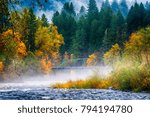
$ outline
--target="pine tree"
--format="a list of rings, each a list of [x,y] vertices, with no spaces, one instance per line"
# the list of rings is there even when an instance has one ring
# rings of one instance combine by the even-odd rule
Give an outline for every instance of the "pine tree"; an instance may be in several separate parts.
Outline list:
[[[146,1],[145,6],[146,9],[150,9],[150,2]]]
[[[128,13],[128,6],[126,0],[121,0],[120,4],[120,8],[121,12],[124,17],[127,17]]]
[[[35,42],[34,44],[35,40],[35,35],[37,28],[37,22],[35,14],[34,14],[32,9],[29,9],[29,23],[28,21],[29,29],[28,42],[27,46],[28,50],[32,51],[33,52],[34,52],[36,48],[35,47]]]
[[[35,49],[34,38],[34,36],[38,26],[37,20],[35,14],[34,14],[32,9],[30,9],[24,8],[22,12],[20,10],[20,12],[15,11],[11,13],[11,21],[13,28],[14,31],[18,32],[22,35],[22,39],[23,41],[26,45],[28,51],[32,51],[32,53]]]
[[[60,14],[57,10],[53,15],[52,20],[52,21],[56,26],[56,23],[58,28],[59,26],[58,27],[59,22],[60,18],[59,20]]]
[[[86,21],[85,17],[81,16],[77,24],[77,27],[75,35],[73,38],[71,49],[72,53],[76,56],[74,57],[82,57],[83,54],[86,53],[86,49],[87,50],[86,46],[88,42],[87,43],[86,38],[85,23],[85,19]]]
[[[106,29],[105,32],[103,40],[103,43],[102,48],[103,52],[105,52],[110,49],[112,44],[113,44],[114,41],[112,40],[111,33],[109,33],[110,31],[110,29]]]
[[[98,29],[98,23],[100,22],[96,21],[99,19],[99,12],[97,7],[96,2],[95,0],[89,0],[88,10],[87,17],[87,22],[88,22],[86,31],[87,35],[87,40],[89,43],[89,49],[88,49],[90,53],[94,53],[92,52],[98,48],[95,47],[98,47],[94,44],[96,44],[95,41],[96,43],[98,39],[97,35],[98,37],[97,33]]]
[[[75,17],[76,13],[75,13],[73,4],[71,3],[65,3],[62,10],[60,14],[57,12],[55,13],[53,17],[53,21],[54,25],[56,25],[58,28],[59,33],[61,33],[63,35],[65,43],[61,48],[61,52],[62,54],[66,52],[66,51],[69,52],[71,51],[71,46],[74,35],[75,37],[76,27],[76,22]]]
[[[79,18],[86,15],[86,11],[84,6],[81,6],[80,11],[78,16]]]
[[[8,0],[0,0],[0,33],[2,33],[2,32],[7,30],[10,25],[9,20],[9,15],[8,4]]]
[[[97,5],[95,0],[89,0],[88,10],[88,14],[87,14],[89,23],[90,25],[93,19],[95,19],[93,20],[98,19],[98,10]]]
[[[102,4],[102,9],[106,9],[106,8],[110,7],[110,5],[109,0],[105,0]]]
[[[47,19],[45,14],[42,14],[42,18],[41,19],[43,23],[42,26],[47,27],[49,27],[48,19]]]
[[[117,0],[113,0],[111,7],[113,12],[116,13],[119,11],[119,6]]]
[[[102,24],[103,28],[100,29],[105,29],[103,34],[104,35],[103,39],[103,43],[102,48],[104,52],[109,50],[113,44],[118,43],[119,45],[123,45],[123,44],[126,39],[126,24],[124,18],[121,13],[120,10],[116,13],[112,13],[110,8],[108,6],[107,10],[105,7],[105,9],[103,8],[101,12],[104,19],[101,21],[103,21]]]
[[[135,3],[134,6],[132,6],[130,10],[127,18],[128,32],[130,34],[140,28],[144,26],[144,21],[146,13],[145,15],[145,9],[142,3],[140,5],[137,3]]]
[[[76,14],[73,3],[71,1],[70,6],[69,13],[73,16],[77,15]]]
[[[62,14],[67,15],[75,16],[76,15],[73,4],[72,5],[72,1],[71,3],[67,2],[68,3],[65,3],[62,10]]]
[[[93,53],[95,50],[99,50],[101,45],[101,42],[99,36],[99,23],[101,23],[97,20],[93,20],[91,24],[90,31],[89,45],[89,50],[88,48],[89,52],[89,53]]]
[[[145,5],[146,8],[144,21],[144,26],[150,25],[150,3],[148,1],[146,7]]]
[[[111,47],[107,47],[112,44],[110,44],[111,42],[111,38],[110,34],[111,36],[110,31],[112,18],[113,16],[113,12],[109,4],[110,3],[106,1],[105,3],[104,1],[100,14],[101,21],[100,25],[101,24],[99,29],[100,31],[100,38],[102,45],[101,43],[101,48],[104,52],[105,51],[109,48]]]

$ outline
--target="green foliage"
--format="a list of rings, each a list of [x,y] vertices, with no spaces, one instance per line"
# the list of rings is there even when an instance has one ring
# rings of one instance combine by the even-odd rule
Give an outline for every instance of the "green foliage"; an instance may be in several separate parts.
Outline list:
[[[52,56],[53,53],[58,52],[59,52],[59,50],[60,46],[64,43],[64,39],[63,39],[62,35],[57,32],[57,27],[52,25],[52,23],[50,27],[51,28],[45,27],[39,27],[36,32],[35,37],[35,43],[37,50],[37,56]],[[40,53],[41,51],[41,55]]]
[[[117,13],[119,10],[119,5],[117,1],[118,0],[113,0],[111,7],[114,13]]]
[[[147,20],[146,15],[147,17],[146,12],[147,12],[144,7],[142,3],[140,5],[137,3],[135,3],[134,6],[132,6],[130,10],[127,18],[128,32],[130,34],[135,31],[149,24],[148,23],[146,20]]]
[[[11,14],[11,21],[13,28],[13,30],[19,32],[22,36],[22,38],[26,45],[28,50],[33,52],[35,50],[35,46],[34,41],[35,40],[34,36],[37,29],[37,22],[35,14],[34,14],[32,9],[30,9],[24,8],[22,12],[17,11],[13,11]]]
[[[128,14],[128,8],[126,0],[121,0],[120,5],[114,0],[111,6],[109,0],[105,0],[102,5],[102,7],[99,11],[95,0],[89,0],[88,8],[87,10],[82,6],[79,14],[78,15],[74,8],[73,3],[65,3],[60,13],[57,11],[54,15],[52,20],[54,25],[49,25],[48,21],[45,15],[43,14],[41,19],[36,17],[32,9],[25,8],[21,11],[12,10],[8,10],[8,5],[18,4],[20,2],[17,0],[1,0],[0,5],[0,60],[4,65],[6,69],[10,64],[14,67],[13,59],[19,58],[23,61],[23,65],[30,63],[29,60],[31,60],[32,66],[34,62],[40,66],[42,62],[44,70],[49,71],[48,68],[52,66],[51,62],[58,63],[61,61],[61,55],[67,52],[74,57],[78,57],[85,58],[87,57],[96,51],[103,53],[111,49],[112,45],[118,43],[117,47],[118,47],[119,54],[116,54],[119,56],[121,48],[124,48],[124,42],[125,43],[125,47],[124,51],[121,51],[122,55],[128,58],[128,60],[132,59],[135,63],[146,64],[150,65],[149,49],[150,41],[149,28],[147,28],[137,31],[138,29],[146,26],[150,24],[150,12],[149,3],[147,2],[145,6],[141,3],[142,4],[135,3],[131,8]],[[108,62],[112,62],[116,61],[115,54],[111,51],[106,54],[108,59],[113,58]],[[146,84],[142,87],[149,87],[149,76],[142,81]],[[130,77],[130,71],[124,69],[125,73],[127,77]],[[133,33],[130,37],[130,41],[125,42],[128,38],[131,33]],[[127,80],[126,86],[128,83],[128,78],[124,78]],[[38,4],[42,4],[38,0],[37,0]],[[5,33],[11,31],[11,34]],[[13,39],[19,39],[17,41]],[[123,82],[120,80],[121,84]],[[134,75],[136,76],[136,72]]]
[[[123,16],[126,17],[127,17],[128,13],[128,6],[126,0],[121,0],[120,5],[120,10]]]
[[[48,19],[47,19],[45,14],[43,14],[41,19],[43,23],[42,26],[47,27],[49,27]]]
[[[119,64],[119,65],[116,70],[112,73],[110,79],[112,83],[112,86],[117,89],[129,91],[130,90],[134,91],[138,91],[145,90],[150,91],[150,88],[146,87],[149,86],[149,82],[145,83],[146,79],[148,81],[149,76],[150,78],[150,73],[148,69],[150,68],[147,67],[146,69],[146,66],[141,67],[138,65],[128,64],[128,65],[123,64]],[[146,70],[143,70],[144,69]]]
[[[140,63],[145,63],[149,65],[150,65],[150,56],[149,58],[150,50],[150,27],[148,27],[143,29],[142,29],[137,32],[138,33],[133,33],[130,37],[130,39],[127,43],[126,41],[125,48],[125,55],[127,56],[128,60],[134,61],[138,61]]]
[[[70,53],[71,51],[74,55],[78,56],[83,57],[87,56],[95,51],[100,51],[101,49],[104,53],[105,52],[110,49],[113,44],[118,43],[120,47],[123,47],[124,43],[128,38],[131,33],[137,30],[141,27],[145,27],[149,24],[150,10],[144,8],[142,3],[140,4],[135,3],[135,5],[131,7],[130,11],[128,11],[128,8],[126,0],[121,0],[120,4],[118,4],[116,0],[114,0],[112,4],[110,5],[109,1],[107,0],[103,2],[101,10],[99,11],[95,0],[89,0],[88,8],[87,13],[85,10],[83,6],[82,6],[79,14],[75,16],[76,12],[75,12],[72,4],[66,3],[60,13],[58,11],[54,14],[53,19],[54,25],[58,26],[58,31],[64,36],[65,42],[65,43],[61,49],[62,54],[66,51]],[[69,28],[71,30],[68,30],[68,26]]]
[[[53,20],[54,26],[55,24],[58,28],[58,32],[62,34],[65,39],[64,41],[64,45],[61,48],[61,53],[65,53],[66,51],[69,52],[71,51],[71,46],[74,35],[75,37],[76,25],[75,16],[76,14],[74,10],[74,7],[72,3],[65,3],[63,8],[60,14],[57,12],[55,13],[53,17]]]
[[[35,42],[34,44],[35,38],[35,34],[38,27],[37,26],[37,22],[35,14],[34,14],[32,9],[29,9],[29,23],[28,21],[29,28],[29,32],[27,44],[27,48],[31,51],[34,52],[36,48],[35,47]]]
[[[85,21],[84,23],[85,20],[84,17],[81,17],[80,20],[77,25],[77,28],[75,36],[73,38],[71,49],[72,49],[71,52],[75,54],[76,57],[78,57],[82,56],[82,53],[84,53],[86,45],[86,34],[84,26]]]
[[[0,33],[2,33],[2,32],[7,30],[10,25],[9,19],[10,15],[9,17],[8,3],[8,0],[0,0]]]

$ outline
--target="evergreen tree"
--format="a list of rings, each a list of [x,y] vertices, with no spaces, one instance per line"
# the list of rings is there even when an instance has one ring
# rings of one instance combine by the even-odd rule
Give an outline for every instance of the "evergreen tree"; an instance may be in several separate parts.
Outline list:
[[[3,33],[1,32],[8,30],[6,29],[10,26],[9,19],[9,15],[8,4],[8,0],[0,0],[0,33]]]
[[[13,29],[15,32],[19,32],[22,36],[22,39],[23,41],[26,45],[28,51],[32,51],[32,53],[35,49],[34,38],[35,33],[37,29],[37,20],[35,14],[34,14],[32,9],[30,9],[24,8],[22,12],[19,12],[15,11],[11,13],[11,21],[13,28]]]
[[[66,52],[66,51],[69,52],[71,51],[71,48],[72,40],[75,34],[76,30],[76,24],[75,17],[76,13],[75,13],[73,4],[71,3],[65,3],[62,10],[60,14],[57,12],[55,13],[53,17],[53,20],[54,26],[55,24],[58,28],[59,33],[61,33],[63,35],[65,44],[61,47],[61,52],[62,54]]]
[[[80,11],[78,16],[79,18],[83,16],[85,16],[86,12],[86,10],[84,6],[81,6]]]
[[[121,12],[125,18],[126,16],[127,18],[128,12],[128,6],[126,0],[121,0],[120,4],[120,8]]]
[[[106,29],[104,35],[102,48],[103,52],[105,52],[111,48],[111,44],[112,45],[114,41],[112,40],[111,33],[109,33],[110,31],[110,29]]]
[[[26,45],[29,51],[29,45],[28,40],[30,31],[29,26],[30,15],[29,14],[29,9],[25,8],[24,7],[23,11],[18,14],[20,18],[19,17],[19,21],[16,21],[16,23],[19,22],[19,27],[15,26],[17,28],[14,30],[18,30],[18,33],[19,31],[22,36],[23,40]],[[16,25],[15,23],[14,25]]]
[[[102,4],[102,9],[106,9],[106,8],[110,7],[110,5],[109,0],[105,0]]]
[[[91,24],[93,19],[96,20],[94,19],[98,19],[98,10],[97,5],[95,0],[89,0],[88,11],[88,15],[87,13],[89,24]]]
[[[101,45],[101,43],[99,35],[100,35],[99,32],[99,23],[101,23],[97,20],[93,20],[91,24],[90,31],[89,44],[89,50],[88,48],[89,52],[89,53],[93,53],[95,50],[99,50]]]
[[[34,44],[35,40],[35,35],[37,28],[37,22],[35,14],[34,14],[32,9],[29,9],[29,23],[28,21],[29,29],[28,42],[27,47],[30,51],[35,52],[33,51],[37,48],[35,48],[35,42]]]
[[[57,10],[53,15],[52,20],[55,25],[57,24],[57,27],[60,27],[58,26],[59,22],[60,18],[59,20],[60,16],[60,14]]]
[[[102,27],[104,29],[104,33],[106,29],[110,27],[112,17],[113,13],[108,1],[109,0],[106,0],[105,4],[104,2],[100,13],[100,16]]]
[[[112,13],[110,8],[108,6],[107,10],[105,7],[105,9],[103,8],[101,12],[103,13],[103,18],[105,18],[101,21],[103,21],[103,28],[100,29],[105,29],[103,34],[104,35],[103,39],[103,43],[102,48],[104,52],[109,50],[113,44],[117,43],[121,45],[123,45],[124,40],[125,42],[126,36],[126,24],[124,18],[121,13],[120,10],[116,13],[114,14]]]
[[[71,2],[70,4],[69,13],[73,16],[77,15],[76,14],[73,3]]]
[[[49,27],[48,19],[47,19],[45,14],[42,14],[42,18],[41,19],[43,23],[42,26],[47,27]]]
[[[81,16],[77,24],[77,28],[76,33],[73,39],[72,46],[71,45],[72,53],[77,57],[82,57],[82,55],[86,54],[88,49],[87,47],[88,43],[86,39],[87,39],[86,36],[86,32],[85,27],[86,29],[85,25],[86,27],[86,20],[84,16]]]
[[[140,28],[144,26],[145,22],[144,24],[145,21],[144,21],[146,13],[145,15],[145,9],[142,3],[140,5],[137,3],[135,3],[134,6],[132,6],[130,10],[127,18],[128,32],[130,34]]]
[[[122,44],[126,41],[127,37],[127,32],[126,34],[127,30],[126,22],[121,12],[119,11],[118,10],[116,21],[116,34],[115,43],[113,44],[117,43],[122,46],[124,45]]]
[[[101,45],[101,49],[105,51],[106,50],[110,47],[107,46],[111,44],[108,43],[111,42],[111,38],[110,33],[111,23],[113,15],[112,9],[111,8],[108,2],[107,1],[104,3],[103,4],[100,14],[101,21],[99,31],[100,29],[100,39],[102,44]]]
[[[145,7],[146,9],[150,9],[150,2],[147,1],[145,5]]]
[[[98,23],[99,16],[99,12],[97,7],[96,2],[95,0],[89,0],[88,10],[87,17],[87,23],[86,30],[87,36],[87,40],[89,44],[88,43],[89,48],[88,46],[89,49],[88,49],[90,53],[94,53],[92,52],[97,49],[95,44],[97,43],[93,43],[97,41],[97,32],[94,31],[98,31],[98,25],[99,21]]]
[[[116,13],[119,11],[119,6],[117,0],[113,0],[111,7],[113,12]]]
[[[149,4],[148,6],[146,6],[145,16],[144,21],[144,26],[150,25],[150,4],[149,2],[146,3]]]
[[[68,3],[65,3],[62,10],[62,14],[66,15],[70,15],[74,17],[76,15],[73,4],[72,5],[72,1],[71,3],[67,2]]]

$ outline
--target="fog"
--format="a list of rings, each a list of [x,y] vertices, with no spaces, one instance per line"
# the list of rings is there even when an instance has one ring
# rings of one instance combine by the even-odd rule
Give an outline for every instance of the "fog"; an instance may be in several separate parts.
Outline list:
[[[89,78],[90,78],[91,75],[96,74],[101,76],[105,76],[109,74],[112,70],[112,68],[108,66],[103,66],[99,67],[70,67],[62,69],[58,69],[54,70],[51,74],[47,75],[40,75],[36,76],[36,75],[31,77],[27,76],[25,76],[21,78],[18,80],[14,81],[10,83],[7,82],[3,83],[0,84],[0,88],[4,88],[19,87],[28,87],[26,88],[33,87],[49,87],[53,84],[58,83],[64,83],[70,80],[74,81],[77,80],[83,80]]]

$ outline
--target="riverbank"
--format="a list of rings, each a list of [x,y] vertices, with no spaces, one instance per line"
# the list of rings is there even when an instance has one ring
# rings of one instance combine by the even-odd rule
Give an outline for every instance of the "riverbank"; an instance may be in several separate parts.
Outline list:
[[[145,91],[150,92],[150,70],[149,66],[143,65],[132,66],[124,65],[123,66],[119,65],[120,66],[116,68],[115,67],[113,72],[106,76],[101,76],[96,73],[89,77],[85,80],[81,80],[71,81],[71,80],[65,83],[58,83],[53,85],[52,88],[56,88],[79,89],[108,89],[110,88],[125,91],[129,91],[138,92]]]

